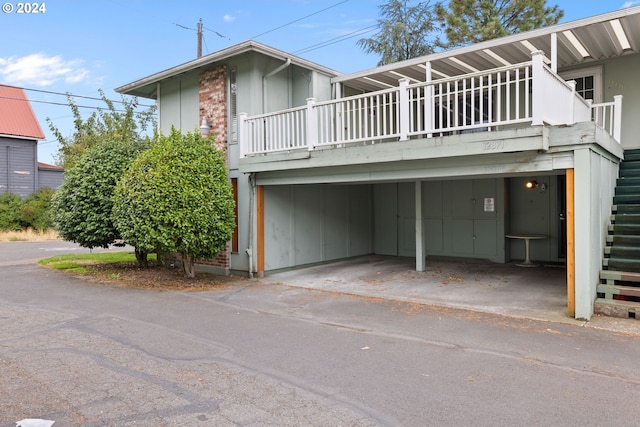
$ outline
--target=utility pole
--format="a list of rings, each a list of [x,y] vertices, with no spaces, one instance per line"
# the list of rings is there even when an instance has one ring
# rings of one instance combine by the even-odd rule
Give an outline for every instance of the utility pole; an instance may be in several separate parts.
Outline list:
[[[200,58],[202,55],[202,38],[203,34],[202,33],[203,26],[202,25],[202,20],[201,17],[197,26],[197,58]]]

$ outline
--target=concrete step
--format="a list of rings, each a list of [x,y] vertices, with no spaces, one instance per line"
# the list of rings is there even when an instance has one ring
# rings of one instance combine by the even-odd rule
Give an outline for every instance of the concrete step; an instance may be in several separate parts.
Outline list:
[[[594,305],[594,312],[601,315],[622,318],[635,318],[640,319],[640,302],[617,300],[613,299],[597,298]]]

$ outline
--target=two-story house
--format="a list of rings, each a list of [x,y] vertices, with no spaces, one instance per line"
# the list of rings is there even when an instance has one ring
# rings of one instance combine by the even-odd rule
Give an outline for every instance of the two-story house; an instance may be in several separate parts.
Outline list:
[[[185,131],[201,127],[204,133],[214,132],[219,146],[227,151],[230,176],[237,196],[238,228],[229,247],[213,264],[220,271],[266,272],[369,254],[415,257],[417,271],[423,271],[430,256],[484,259],[499,263],[528,259],[567,265],[567,310],[572,317],[589,319],[597,301],[606,304],[623,294],[626,309],[634,313],[638,289],[632,286],[640,271],[627,247],[638,245],[636,222],[640,199],[635,176],[636,158],[633,150],[640,148],[640,122],[633,119],[640,110],[640,88],[635,77],[640,67],[640,6],[451,50],[356,73],[344,75],[256,42],[245,42],[119,87],[118,92],[157,100],[160,130],[166,132],[173,125]]]
[[[55,189],[61,185],[64,172],[63,168],[37,161],[37,141],[44,139],[44,135],[23,89],[11,86],[0,85],[0,193],[9,192],[25,197],[43,187]]]

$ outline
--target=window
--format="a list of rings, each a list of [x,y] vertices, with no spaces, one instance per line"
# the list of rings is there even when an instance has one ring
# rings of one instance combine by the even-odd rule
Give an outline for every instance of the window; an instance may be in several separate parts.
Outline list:
[[[567,81],[572,80],[576,80],[576,92],[585,99],[592,100],[596,103],[602,102],[602,67],[592,67],[566,72],[561,72],[560,75]]]
[[[231,128],[230,132],[231,134],[231,142],[237,142],[238,138],[238,128],[237,105],[237,69],[231,69],[229,75],[229,82],[230,86],[229,91],[229,109]]]

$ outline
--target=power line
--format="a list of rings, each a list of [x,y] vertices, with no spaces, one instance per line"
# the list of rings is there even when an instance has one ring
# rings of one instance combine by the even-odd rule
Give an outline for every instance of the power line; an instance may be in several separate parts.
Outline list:
[[[292,24],[300,21],[325,11],[335,7],[341,4],[348,2],[350,0],[344,0],[326,8],[310,14],[290,22],[262,33],[255,36],[251,37],[251,39],[255,39],[264,35],[280,29]]]
[[[100,101],[104,101],[104,99],[100,98],[81,95],[44,90],[40,89],[28,88],[17,86],[3,85],[1,86],[11,87],[27,91],[49,94],[60,96],[69,96],[75,98]],[[70,104],[58,102],[38,100],[0,96],[0,99],[6,99],[38,103],[62,106],[67,106]],[[75,105],[79,108],[95,109],[99,110],[105,107],[88,106],[84,105]],[[154,105],[140,104],[136,108],[147,108],[154,107]],[[125,104],[125,101],[111,100],[107,99],[109,102],[121,104]],[[117,112],[126,112],[126,110],[113,110]]]
[[[50,101],[35,100],[31,99],[17,98],[2,96],[0,96],[0,99],[4,99],[18,101],[23,101],[33,103],[37,103],[53,105],[60,106],[69,106],[69,104],[65,103]],[[76,105],[76,107],[81,108],[101,110],[106,109],[103,107],[90,106],[80,105]],[[119,110],[115,109],[112,111],[119,112],[123,113],[128,111],[125,110]]]
[[[297,55],[302,54],[344,41],[357,36],[376,30],[379,26],[378,24],[360,29],[328,40],[299,50],[291,53]]]

